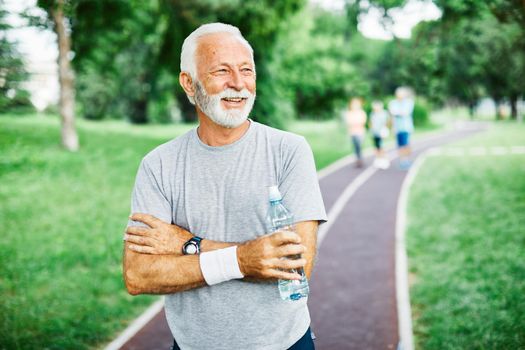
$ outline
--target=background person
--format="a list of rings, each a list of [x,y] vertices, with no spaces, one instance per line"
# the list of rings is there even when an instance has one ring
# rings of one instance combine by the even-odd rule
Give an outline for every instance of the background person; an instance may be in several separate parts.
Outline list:
[[[290,273],[290,269],[304,267],[306,275],[310,276],[316,249],[317,223],[327,220],[311,149],[303,137],[268,127],[247,118],[255,101],[256,79],[252,48],[236,27],[219,23],[202,25],[187,37],[182,46],[180,82],[190,101],[195,105],[199,120],[199,127],[156,148],[144,157],[138,171],[132,197],[132,215],[125,235],[124,272],[126,286],[130,294],[165,294],[165,309],[168,324],[175,340],[173,349],[313,349],[309,313],[305,298],[295,301],[284,301],[280,298],[276,279],[301,279],[297,273]],[[285,205],[295,216],[296,232],[284,231],[267,235],[268,186],[278,185]],[[295,260],[282,258],[301,253],[303,258]]]
[[[364,138],[366,121],[367,119],[366,114],[362,107],[362,102],[360,98],[352,98],[349,103],[348,108],[344,114],[344,119],[347,129],[353,148],[356,158],[356,167],[363,167],[362,150],[362,143]]]
[[[396,133],[396,137],[400,159],[399,163],[400,169],[408,169],[411,164],[409,157],[411,153],[410,142],[410,136],[414,129],[412,116],[414,108],[414,101],[412,91],[406,87],[398,87],[395,92],[395,99],[390,102],[388,108],[393,120],[393,126]]]
[[[390,164],[389,160],[385,157],[382,145],[383,144],[383,140],[389,136],[390,131],[388,127],[389,118],[388,113],[384,110],[384,106],[382,101],[377,100],[372,102],[372,111],[370,115],[370,128],[372,135],[374,145],[375,149],[375,155],[374,166],[375,166],[381,169],[387,169]]]

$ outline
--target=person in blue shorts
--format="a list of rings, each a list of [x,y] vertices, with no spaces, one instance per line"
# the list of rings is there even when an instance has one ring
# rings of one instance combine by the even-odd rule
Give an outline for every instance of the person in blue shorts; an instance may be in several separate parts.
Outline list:
[[[396,98],[390,102],[388,108],[393,120],[393,126],[396,134],[396,138],[399,152],[399,165],[401,169],[407,169],[411,166],[410,156],[411,152],[410,143],[410,136],[414,129],[412,116],[414,108],[414,101],[412,91],[406,87],[398,87],[395,92]]]

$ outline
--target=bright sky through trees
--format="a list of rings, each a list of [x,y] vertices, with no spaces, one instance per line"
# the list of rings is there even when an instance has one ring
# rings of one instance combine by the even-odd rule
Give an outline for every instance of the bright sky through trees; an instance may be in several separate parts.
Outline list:
[[[381,23],[381,14],[379,10],[373,8],[365,15],[360,15],[358,30],[366,37],[374,39],[378,39],[389,40],[393,38],[393,34],[400,38],[410,38],[412,28],[422,21],[435,20],[441,16],[441,12],[432,1],[411,0],[402,8],[397,8],[390,11],[389,13],[394,22],[393,27],[386,29]],[[344,10],[346,0],[310,0],[310,2],[328,10],[339,11]]]
[[[4,0],[4,5],[10,14],[8,19],[15,28],[8,33],[10,39],[18,41],[20,51],[26,59],[27,69],[33,75],[27,87],[31,94],[33,104],[39,109],[44,109],[48,104],[58,102],[58,85],[56,59],[58,54],[55,35],[50,31],[43,31],[32,28],[25,28],[22,21],[17,14],[28,8],[40,11],[35,6],[35,0]],[[397,37],[404,38],[410,37],[411,30],[419,21],[436,19],[440,17],[440,10],[430,1],[411,0],[404,8],[392,10],[390,14],[395,21],[391,29],[385,29],[380,21],[380,11],[372,9],[368,14],[360,16],[359,29],[363,35],[370,38],[388,40],[393,38],[392,31]],[[330,10],[337,11],[343,11],[345,0],[309,0],[314,4]]]

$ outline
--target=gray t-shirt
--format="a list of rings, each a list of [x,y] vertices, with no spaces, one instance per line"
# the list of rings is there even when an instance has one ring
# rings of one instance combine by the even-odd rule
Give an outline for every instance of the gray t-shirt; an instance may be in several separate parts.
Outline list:
[[[311,149],[303,137],[275,129],[251,121],[250,127],[242,138],[229,145],[217,147],[208,146],[199,139],[196,129],[158,147],[144,157],[139,169],[132,198],[132,212],[141,212],[151,214],[165,221],[176,224],[205,239],[227,242],[244,242],[269,232],[266,219],[269,204],[267,187],[277,184],[283,197],[283,204],[293,213],[296,222],[311,220],[326,221],[326,215],[320,191]],[[182,349],[286,349],[295,343],[306,331],[311,321],[305,299],[297,301],[281,301],[276,283],[254,283],[241,280],[233,280],[216,285],[199,288],[166,296],[165,305],[167,320],[174,337]]]

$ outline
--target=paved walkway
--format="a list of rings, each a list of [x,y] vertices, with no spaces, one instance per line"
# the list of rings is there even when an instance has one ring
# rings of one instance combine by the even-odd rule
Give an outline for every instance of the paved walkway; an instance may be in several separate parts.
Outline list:
[[[308,302],[312,318],[312,329],[317,337],[316,349],[396,349],[399,343],[395,280],[395,243],[396,209],[401,186],[407,173],[394,166],[387,170],[358,169],[351,163],[321,178],[320,183],[327,212],[339,211],[339,215],[331,224],[320,246],[317,260],[311,280],[311,294]],[[172,339],[163,310],[121,348],[126,350],[169,349]],[[464,137],[480,129],[476,124],[461,129],[433,136],[414,142],[413,157],[432,147],[439,146]],[[343,206],[338,200],[352,182],[362,183]],[[388,154],[395,159],[395,151]],[[370,157],[365,164],[371,164]]]

